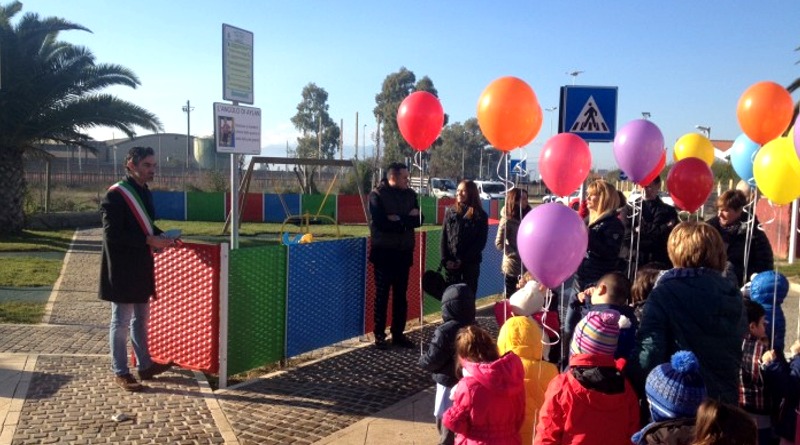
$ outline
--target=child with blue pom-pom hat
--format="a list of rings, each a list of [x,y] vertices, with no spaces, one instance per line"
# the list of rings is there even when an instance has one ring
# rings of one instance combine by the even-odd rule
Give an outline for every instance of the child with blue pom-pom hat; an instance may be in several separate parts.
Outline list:
[[[693,352],[682,350],[673,354],[670,362],[658,366],[651,371],[646,380],[645,389],[647,399],[649,403],[652,422],[632,437],[632,443],[637,444],[661,443],[692,444],[697,409],[706,397],[706,390],[697,359]]]
[[[766,271],[754,275],[750,284],[750,299],[758,303],[764,308],[766,317],[766,326],[770,328],[766,333],[772,345],[772,349],[777,351],[784,352],[785,344],[785,316],[781,306],[787,296],[789,288],[789,283],[785,276],[775,271]]]

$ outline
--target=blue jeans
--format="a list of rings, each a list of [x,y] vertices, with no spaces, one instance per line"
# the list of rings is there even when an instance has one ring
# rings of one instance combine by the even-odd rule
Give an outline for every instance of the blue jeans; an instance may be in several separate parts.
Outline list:
[[[112,303],[112,313],[110,325],[110,346],[112,358],[112,371],[118,376],[129,374],[127,347],[128,337],[128,329],[130,329],[130,335],[139,370],[148,369],[152,364],[147,345],[147,323],[149,315],[149,303]]]

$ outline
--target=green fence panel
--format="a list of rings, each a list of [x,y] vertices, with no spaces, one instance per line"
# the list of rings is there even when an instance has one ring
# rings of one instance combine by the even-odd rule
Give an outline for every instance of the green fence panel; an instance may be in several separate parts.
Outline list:
[[[325,195],[317,194],[311,195],[302,195],[301,200],[301,213],[308,213],[312,215],[317,215],[317,214],[326,216],[336,219],[336,202],[337,198],[336,195],[330,194],[325,200]],[[320,209],[321,204],[322,206],[321,212]],[[323,200],[325,201],[323,206]],[[328,221],[324,223],[330,223]]]
[[[224,222],[226,218],[225,209],[225,194],[222,192],[209,193],[205,192],[186,192],[187,208],[187,221],[205,221]]]
[[[420,200],[421,211],[424,217],[424,221],[426,224],[430,224],[434,225],[437,224],[436,217],[436,197],[422,196]]]
[[[265,246],[261,247],[235,249],[230,252],[229,267],[228,374],[231,375],[260,367],[281,360],[284,356],[285,333],[287,253],[285,246]]]
[[[425,266],[426,270],[436,270],[441,262],[440,244],[442,236],[442,230],[431,230],[426,232],[425,231],[426,239],[425,244],[426,248],[425,257]],[[432,297],[426,293],[423,304],[424,312],[427,315],[441,310],[441,302]]]

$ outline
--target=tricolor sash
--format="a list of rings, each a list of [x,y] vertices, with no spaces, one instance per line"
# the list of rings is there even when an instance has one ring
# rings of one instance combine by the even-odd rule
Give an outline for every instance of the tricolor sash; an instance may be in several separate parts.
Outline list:
[[[122,195],[132,212],[145,235],[154,235],[153,223],[151,217],[147,212],[141,198],[137,192],[128,182],[123,180],[113,185],[109,189],[109,191],[117,191]]]

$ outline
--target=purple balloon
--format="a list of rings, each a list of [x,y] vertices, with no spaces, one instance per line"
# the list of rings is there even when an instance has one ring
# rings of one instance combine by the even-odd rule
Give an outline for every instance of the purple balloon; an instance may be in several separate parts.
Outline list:
[[[798,157],[799,159],[800,157],[800,131],[798,131],[798,126],[800,123],[800,116],[799,114],[795,121],[793,128],[793,140],[796,153]]]
[[[618,165],[627,175],[632,182],[638,183],[645,178],[655,169],[661,158],[662,152],[665,147],[663,133],[653,122],[643,119],[638,119],[628,123],[618,131],[613,143],[613,152]]]
[[[588,231],[584,222],[575,211],[560,203],[547,203],[536,207],[524,217],[519,228],[517,238],[518,250],[524,265],[539,282],[550,288],[557,287],[575,272],[586,254],[588,243]]]

